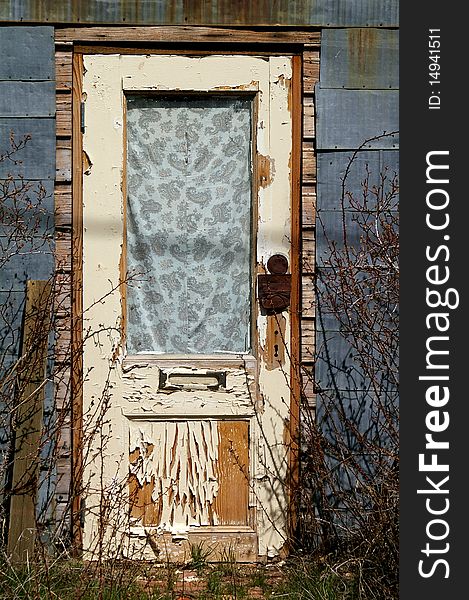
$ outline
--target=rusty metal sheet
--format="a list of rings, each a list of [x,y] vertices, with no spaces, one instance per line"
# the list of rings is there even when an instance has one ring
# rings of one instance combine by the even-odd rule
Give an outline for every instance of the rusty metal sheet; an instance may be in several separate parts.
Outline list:
[[[52,81],[0,81],[0,117],[51,117],[55,116],[55,83]]]
[[[316,87],[317,131],[317,150],[326,149],[336,150],[343,149],[355,149],[360,147],[368,140],[376,136],[397,131],[399,127],[399,94],[397,90],[367,90],[323,89]],[[363,149],[398,149],[398,132],[364,144]]]
[[[320,87],[325,88],[370,89],[399,89],[399,81],[398,30],[371,28],[350,28],[348,29],[327,29],[323,31],[321,41],[321,64]]]
[[[51,80],[55,79],[54,68],[54,28],[50,26],[7,26],[0,28],[0,80],[19,80],[30,81]],[[0,13],[3,17],[6,3],[0,1]]]
[[[317,26],[332,27],[337,26],[394,27],[398,25],[399,11],[398,0],[356,0],[352,3],[348,0],[279,0],[275,2],[267,1],[238,0],[236,3],[231,0],[82,0],[63,0],[59,2],[52,0],[1,0],[0,5],[0,20],[59,23],[102,24],[163,25],[252,25]]]
[[[8,118],[2,117],[0,121],[0,148],[2,153],[9,149],[10,134],[14,134],[16,144],[29,135],[30,139],[23,148],[14,155],[15,161],[21,161],[16,164],[8,160],[0,161],[0,178],[11,176],[16,177],[20,176],[32,180],[42,180],[55,179],[55,118]]]

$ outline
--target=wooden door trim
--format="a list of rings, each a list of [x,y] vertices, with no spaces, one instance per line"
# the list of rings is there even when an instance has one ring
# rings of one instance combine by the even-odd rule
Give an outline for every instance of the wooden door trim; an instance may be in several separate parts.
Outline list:
[[[96,42],[112,45],[121,42],[129,44],[146,43],[158,44],[165,43],[180,44],[184,43],[213,44],[234,44],[238,43],[251,44],[258,46],[277,44],[295,44],[320,45],[320,29],[307,28],[303,29],[293,28],[286,29],[261,27],[257,28],[210,27],[204,26],[177,26],[114,26],[56,27],[55,38],[58,43]]]
[[[289,433],[289,472],[288,483],[289,505],[289,533],[290,541],[294,539],[298,518],[299,460],[300,410],[301,376],[300,363],[301,333],[301,203],[302,123],[303,119],[302,100],[302,56],[292,56],[292,65],[291,97],[292,133],[291,190],[291,272],[292,276],[291,289],[291,302],[290,323],[291,329],[290,352],[290,410]]]
[[[83,317],[83,273],[82,269],[83,253],[83,222],[82,179],[83,175],[82,154],[81,106],[82,98],[83,56],[75,53],[72,59],[73,74],[72,95],[72,250],[72,324],[71,339],[72,349],[71,364],[72,449],[71,498],[71,512],[72,542],[76,553],[80,553],[82,546],[82,520],[81,509],[82,501],[81,494],[83,467]]]

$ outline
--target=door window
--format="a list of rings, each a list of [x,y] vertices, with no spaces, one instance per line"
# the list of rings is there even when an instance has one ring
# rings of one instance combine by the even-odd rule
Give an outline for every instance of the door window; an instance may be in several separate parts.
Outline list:
[[[145,353],[210,354],[221,352],[247,352],[250,348],[251,276],[251,195],[252,97],[218,96],[208,94],[188,96],[129,95],[127,99],[127,270],[142,273],[127,289],[127,350],[129,354]]]

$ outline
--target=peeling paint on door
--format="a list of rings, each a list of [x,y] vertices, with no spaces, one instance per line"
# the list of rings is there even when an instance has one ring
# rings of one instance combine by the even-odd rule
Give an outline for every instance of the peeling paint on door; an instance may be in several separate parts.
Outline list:
[[[170,555],[176,538],[206,535],[214,542],[235,539],[247,557],[277,556],[286,540],[288,447],[283,443],[285,424],[289,419],[290,326],[288,313],[264,316],[255,302],[255,278],[274,253],[290,257],[290,221],[292,128],[290,110],[291,57],[219,56],[192,57],[161,55],[85,55],[83,89],[86,96],[84,150],[92,163],[83,179],[83,275],[85,315],[84,322],[84,410],[86,429],[92,432],[99,414],[105,414],[105,425],[87,440],[90,460],[85,466],[86,505],[99,507],[103,493],[114,508],[109,514],[107,535],[134,557],[155,557],[158,536],[173,536],[164,540]],[[260,265],[252,274],[252,338],[249,352],[209,355],[126,354],[122,328],[125,323],[125,288],[122,284],[125,264],[125,111],[126,93],[250,94],[256,107],[253,131],[253,172],[259,175],[253,189],[254,242],[253,264]],[[98,512],[91,510],[85,521],[84,546],[91,554],[100,520]],[[223,373],[223,377],[215,380],[213,373]],[[122,503],[130,505],[130,510],[123,510]]]

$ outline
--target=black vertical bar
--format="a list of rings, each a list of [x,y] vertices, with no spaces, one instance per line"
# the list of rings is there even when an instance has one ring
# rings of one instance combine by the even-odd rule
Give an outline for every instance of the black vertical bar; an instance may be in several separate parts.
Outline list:
[[[468,130],[464,86],[466,75],[465,40],[467,36],[456,4],[429,0],[424,3],[401,2],[400,52],[401,206],[401,337],[400,366],[401,396],[401,502],[400,597],[406,599],[421,597],[427,600],[466,597],[468,528],[466,483],[469,477],[467,465],[469,401],[466,390],[466,341],[469,331],[467,320],[467,249],[466,214],[469,201],[464,179],[468,170],[465,148]]]

